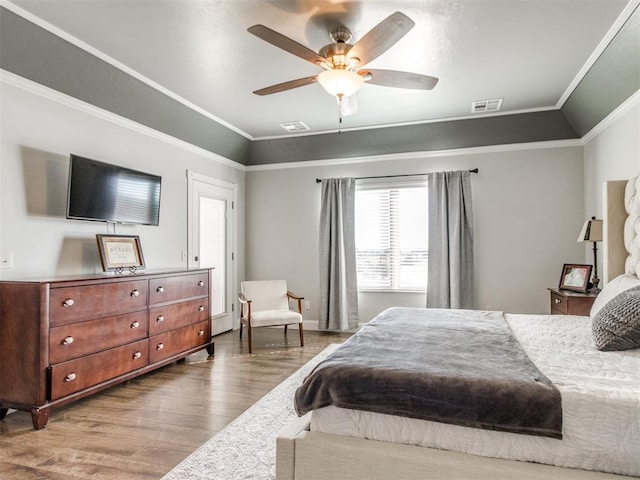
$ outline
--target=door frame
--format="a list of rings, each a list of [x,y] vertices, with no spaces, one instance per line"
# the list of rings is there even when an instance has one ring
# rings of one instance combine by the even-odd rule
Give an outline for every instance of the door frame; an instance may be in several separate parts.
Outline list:
[[[238,240],[237,229],[237,205],[238,185],[201,174],[188,169],[186,172],[187,180],[187,264],[188,268],[196,268],[193,264],[194,247],[193,228],[195,206],[194,205],[194,182],[205,183],[216,187],[225,189],[230,191],[232,200],[231,217],[229,220],[229,225],[231,240],[231,265],[228,266],[228,283],[227,287],[228,303],[231,309],[230,313],[232,322],[232,327],[235,331],[239,326],[239,320],[238,313],[235,307],[237,292],[238,265],[237,254],[238,249],[237,244]]]

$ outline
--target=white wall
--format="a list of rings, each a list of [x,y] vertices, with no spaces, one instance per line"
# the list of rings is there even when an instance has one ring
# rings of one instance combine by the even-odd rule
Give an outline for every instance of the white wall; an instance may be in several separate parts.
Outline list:
[[[12,76],[3,75],[0,85],[1,114],[0,163],[0,254],[13,253],[13,270],[0,270],[2,277],[25,277],[46,275],[102,272],[95,239],[96,233],[114,233],[105,223],[67,220],[65,214],[69,153],[75,153],[95,159],[141,170],[162,176],[162,190],[160,226],[117,226],[117,233],[139,235],[148,269],[178,268],[187,266],[181,254],[187,250],[187,169],[238,185],[239,275],[244,273],[244,167],[195,148],[187,147],[167,137],[52,91]]]
[[[627,179],[640,173],[640,94],[636,94],[625,104],[618,109],[610,118],[603,121],[604,126],[599,128],[599,132],[591,136],[584,146],[585,179],[585,212],[586,216],[595,215],[601,218],[602,212],[602,186],[605,181]]]
[[[431,156],[391,157],[353,160],[350,164],[334,162],[267,169],[263,167],[248,171],[246,179],[247,279],[286,278],[291,289],[311,300],[311,310],[304,313],[307,319],[318,319],[319,274],[318,261],[318,229],[321,187],[314,179],[345,176],[367,176],[478,168],[481,173],[472,176],[475,227],[476,307],[527,313],[547,313],[549,302],[547,287],[557,286],[563,263],[582,261],[583,251],[576,239],[583,221],[583,178],[582,147],[571,142],[472,150]],[[366,321],[389,305],[425,305],[425,295],[386,294],[359,294],[360,321]]]
[[[603,213],[602,202],[603,185],[605,181],[614,180],[625,180],[640,174],[640,91],[622,105],[588,134],[584,149],[585,179],[585,219],[594,216],[601,218]],[[585,260],[588,264],[593,262],[593,253],[590,245],[585,245]],[[602,248],[598,249],[598,264],[602,266]]]

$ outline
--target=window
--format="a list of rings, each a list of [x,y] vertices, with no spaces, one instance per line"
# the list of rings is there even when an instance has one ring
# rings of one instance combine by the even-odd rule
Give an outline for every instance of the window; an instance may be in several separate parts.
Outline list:
[[[419,183],[377,184],[359,185],[356,194],[355,207],[356,253],[358,288],[362,290],[388,290],[427,291],[428,231],[427,186],[424,180]]]

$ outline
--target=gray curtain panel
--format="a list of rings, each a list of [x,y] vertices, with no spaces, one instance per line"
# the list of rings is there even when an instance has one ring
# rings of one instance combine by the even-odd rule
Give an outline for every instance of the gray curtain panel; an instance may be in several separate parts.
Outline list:
[[[355,178],[322,179],[322,192],[319,240],[320,256],[320,318],[318,328],[329,330],[347,330],[356,328],[358,323],[357,282],[355,250],[355,218],[354,214],[355,198]]]
[[[427,308],[473,308],[473,217],[470,172],[465,171],[437,172],[428,175],[429,231],[428,280],[427,293]]]

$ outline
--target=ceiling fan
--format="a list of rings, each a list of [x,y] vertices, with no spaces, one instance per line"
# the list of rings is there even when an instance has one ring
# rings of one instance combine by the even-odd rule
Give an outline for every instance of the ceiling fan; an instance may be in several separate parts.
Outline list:
[[[352,35],[347,27],[338,27],[329,33],[333,43],[326,45],[317,53],[305,46],[263,25],[254,25],[247,30],[261,39],[322,68],[322,72],[317,75],[288,81],[253,91],[257,95],[268,95],[312,84],[318,82],[342,104],[343,99],[355,93],[365,82],[376,85],[408,89],[431,90],[438,84],[438,78],[414,73],[391,70],[362,68],[385,52],[403,37],[415,24],[410,18],[400,12],[395,12],[378,24],[353,45],[348,43]]]

